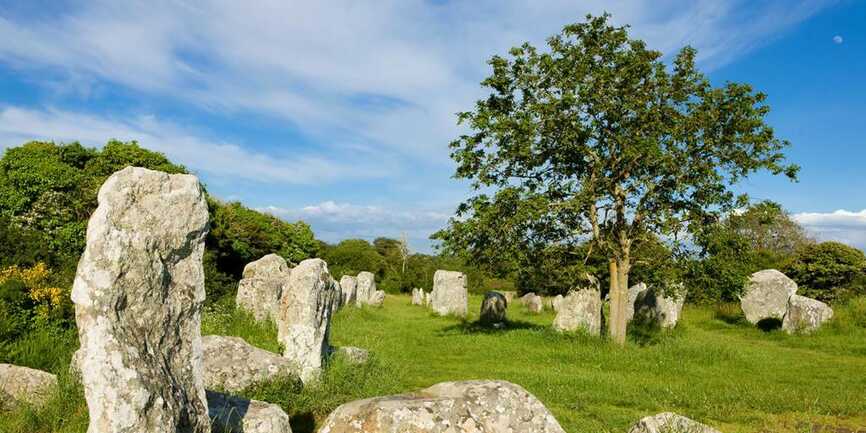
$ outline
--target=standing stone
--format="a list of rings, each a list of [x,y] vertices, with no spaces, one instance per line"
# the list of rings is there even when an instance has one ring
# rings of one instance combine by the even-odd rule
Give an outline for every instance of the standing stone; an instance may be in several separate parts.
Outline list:
[[[289,282],[282,296],[278,321],[278,338],[285,348],[283,356],[295,363],[301,379],[305,383],[317,377],[329,350],[328,338],[333,304],[333,297],[337,295],[336,284],[328,271],[327,265],[322,259],[306,259],[293,269]]]
[[[38,406],[46,402],[57,385],[57,377],[53,374],[39,370],[8,364],[0,364],[0,400],[0,410],[10,408],[20,402]]]
[[[357,281],[356,277],[345,275],[341,277],[339,284],[341,292],[341,296],[343,300],[343,305],[355,305],[357,301]]]
[[[202,258],[208,223],[208,209],[198,179],[191,175],[173,175],[141,168],[128,167],[111,175],[98,191],[98,206],[88,224],[85,250],[79,262],[72,293],[81,348],[80,367],[89,414],[89,433],[211,432],[202,377],[202,349],[200,331],[200,310],[205,297]]]
[[[551,307],[554,312],[558,312],[562,302],[564,298],[561,294],[557,294],[551,301]]]
[[[240,280],[236,297],[236,304],[239,308],[249,312],[259,321],[270,319],[275,319],[284,285],[287,284],[291,271],[286,260],[276,254],[269,254],[256,261],[250,263],[245,266],[242,279]]]
[[[501,291],[501,292],[505,297],[508,304],[510,305],[513,301],[517,294],[516,291]]]
[[[652,416],[648,416],[641,419],[630,428],[628,433],[671,433],[675,432],[692,433],[720,433],[718,430],[683,416],[669,412],[665,412]]]
[[[647,290],[647,285],[642,282],[632,286],[628,290],[628,298],[625,313],[627,322],[632,320],[634,316],[635,310],[635,304],[640,294]]]
[[[432,301],[432,292],[425,292],[424,297],[424,303],[425,307],[431,307]]]
[[[356,305],[360,307],[362,305],[370,304],[372,297],[377,289],[376,288],[375,278],[372,273],[364,271],[364,272],[359,273],[356,279],[357,286],[356,291]]]
[[[502,326],[506,320],[507,301],[504,295],[494,291],[490,291],[485,294],[481,307],[480,316],[480,322],[485,325],[492,326]]]
[[[773,319],[782,320],[787,310],[789,298],[797,291],[797,284],[782,273],[774,269],[770,269],[753,273],[744,287],[744,292],[740,297],[742,309],[746,318],[750,323],[755,324],[766,319]]]
[[[816,330],[826,321],[833,317],[833,309],[821,301],[798,295],[793,295],[789,300],[788,310],[783,320],[782,325],[783,330],[790,334],[797,333],[810,333]]]
[[[524,304],[525,304],[530,313],[539,314],[543,311],[543,298],[534,294],[530,294],[524,297]]]
[[[289,417],[279,406],[265,402],[245,399],[207,390],[207,399],[209,415],[212,420],[212,433],[292,433]]]
[[[318,433],[373,433],[384,432],[474,433],[564,433],[563,429],[545,406],[534,396],[518,385],[503,381],[464,381],[440,383],[416,393],[367,399],[343,404],[328,416]]]
[[[411,300],[412,305],[423,305],[424,292],[422,289],[418,288],[414,288],[412,291],[412,302]]]
[[[602,303],[599,291],[591,288],[572,291],[565,297],[555,318],[553,324],[554,329],[561,331],[574,331],[580,329],[585,330],[588,334],[596,336],[600,335],[601,331],[601,315]]]
[[[682,286],[680,285],[674,287],[672,285],[664,295],[654,288],[640,291],[632,305],[634,310],[633,316],[642,318],[656,323],[662,328],[669,329],[675,327],[680,317],[685,300],[686,294]]]
[[[530,299],[532,299],[536,296],[537,296],[534,292],[530,292],[525,294],[519,298],[520,303],[525,306],[528,305]]]
[[[279,355],[250,345],[242,338],[213,335],[202,337],[204,366],[203,371],[204,384],[207,389],[217,389],[232,392],[238,392],[252,385],[279,377],[293,376],[297,377],[298,373],[295,369],[295,365],[290,360]]]
[[[468,309],[468,294],[466,286],[466,276],[462,273],[453,271],[437,270],[434,274],[434,281],[431,300],[432,308],[438,315],[454,315],[460,317],[465,317]]]
[[[369,301],[369,305],[376,307],[382,307],[384,303],[385,297],[385,292],[382,290],[375,290],[371,296]]]

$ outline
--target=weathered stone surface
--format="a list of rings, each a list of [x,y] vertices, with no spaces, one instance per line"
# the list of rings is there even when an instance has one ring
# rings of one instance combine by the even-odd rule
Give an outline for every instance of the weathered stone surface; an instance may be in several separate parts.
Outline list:
[[[798,295],[792,295],[789,300],[787,312],[782,322],[782,328],[788,333],[810,333],[816,330],[826,321],[833,317],[833,309],[821,301]]]
[[[488,291],[485,295],[481,305],[480,316],[480,323],[487,325],[495,325],[504,323],[506,321],[507,301],[504,295],[498,292],[492,291]]]
[[[465,317],[468,310],[468,294],[466,286],[466,276],[462,273],[453,271],[437,270],[434,274],[434,280],[431,299],[431,304],[433,311],[440,315],[454,315],[460,317]]]
[[[213,389],[234,392],[240,391],[256,383],[271,379],[278,376],[298,376],[295,366],[290,360],[279,355],[250,345],[241,338],[215,335],[202,336],[204,368],[203,373],[205,389]]]
[[[417,288],[413,288],[412,291],[412,302],[411,300],[412,305],[423,305],[424,299],[424,293],[423,289]]]
[[[289,283],[283,293],[277,324],[279,340],[285,348],[283,356],[294,362],[302,381],[306,383],[317,377],[329,350],[328,340],[333,304],[333,297],[337,296],[336,284],[328,271],[327,263],[320,259],[307,259],[298,264],[292,271]]]
[[[782,320],[787,310],[789,298],[794,295],[797,289],[796,283],[782,273],[774,269],[760,271],[751,275],[744,288],[744,292],[740,297],[741,307],[747,320],[754,325],[765,319],[773,319]]]
[[[635,304],[639,295],[643,292],[647,290],[647,285],[642,282],[632,286],[628,290],[628,298],[626,308],[626,321],[630,321],[633,319],[635,310]]]
[[[520,297],[519,300],[520,303],[525,306],[526,306],[531,298],[538,296],[533,292],[529,292]]]
[[[384,303],[385,297],[385,292],[382,290],[375,290],[371,296],[369,301],[369,305],[376,307],[382,307]]]
[[[683,416],[669,412],[665,412],[652,416],[648,416],[641,419],[630,428],[628,433],[720,433],[718,430]]]
[[[554,329],[561,331],[574,331],[580,329],[584,330],[591,335],[600,335],[601,329],[601,315],[602,303],[599,291],[595,289],[587,289],[569,292],[562,302],[554,320],[553,325]]]
[[[370,304],[371,300],[377,289],[376,286],[374,274],[365,271],[358,274],[356,281],[357,286],[356,291],[356,305],[358,306]]]
[[[202,374],[202,350],[200,332],[200,310],[205,297],[202,258],[208,223],[208,209],[198,179],[190,175],[173,175],[141,168],[128,167],[111,175],[98,191],[98,206],[88,222],[86,248],[79,262],[72,292],[79,338],[82,350],[79,366],[89,411],[89,433],[177,431],[206,433],[210,431]]]
[[[429,308],[432,304],[432,292],[425,292],[424,297],[424,305]]]
[[[366,363],[369,359],[369,351],[361,348],[349,346],[344,346],[336,349],[335,354],[341,356],[345,357],[349,362],[356,364],[361,364]]]
[[[565,433],[558,422],[539,400],[518,385],[503,381],[464,381],[440,383],[417,393],[375,398],[351,402],[340,406],[326,419],[318,433],[415,433]]]
[[[529,312],[537,314],[543,312],[543,298],[537,295],[533,294],[529,294],[524,297],[524,304],[527,308]]]
[[[261,401],[251,400],[235,397],[212,391],[207,391],[208,412],[211,419],[213,433],[292,433],[288,415],[279,406]]]
[[[291,269],[285,259],[276,254],[268,254],[260,259],[246,265],[243,272],[243,277],[240,281],[236,298],[236,305],[240,308],[249,312],[258,320],[275,319],[284,285],[287,284],[291,273]]]
[[[8,364],[0,364],[0,409],[7,408],[19,403],[23,403],[31,405],[41,405],[48,399],[57,385],[57,377],[53,374],[39,370]]]
[[[517,293],[516,291],[500,291],[505,297],[508,304],[511,305],[515,297],[516,297]]]
[[[355,305],[357,302],[357,281],[356,277],[345,275],[341,277],[339,284],[341,292],[342,301],[343,305]]]
[[[685,301],[686,293],[683,287],[680,285],[676,287],[672,286],[663,294],[654,288],[650,288],[639,292],[633,304],[634,311],[633,316],[658,323],[660,327],[667,329],[675,327],[678,322]]]
[[[556,296],[552,298],[551,303],[551,307],[554,312],[558,312],[562,302],[563,302],[564,298],[561,294],[557,294]]]

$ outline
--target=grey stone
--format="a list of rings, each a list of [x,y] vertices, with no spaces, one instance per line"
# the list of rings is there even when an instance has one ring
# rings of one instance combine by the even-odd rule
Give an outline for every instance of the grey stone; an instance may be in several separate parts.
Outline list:
[[[72,292],[81,351],[79,366],[89,413],[89,433],[176,431],[203,433],[210,432],[202,375],[202,350],[200,332],[200,310],[205,297],[202,259],[208,224],[208,210],[202,189],[196,177],[189,175],[173,175],[141,168],[128,167],[111,175],[98,191],[98,205],[88,224],[85,250],[79,262]]]
[[[650,288],[639,292],[636,299],[633,304],[634,311],[634,316],[658,323],[660,327],[667,329],[675,327],[680,317],[685,300],[686,294],[684,288],[680,285],[675,286],[671,286],[664,294],[654,288]]]
[[[369,351],[361,348],[349,346],[341,347],[336,349],[335,354],[343,357],[351,363],[356,364],[361,364],[366,363],[369,359]]]
[[[236,305],[240,308],[251,313],[259,321],[270,319],[275,319],[283,289],[287,283],[291,274],[291,270],[286,260],[276,254],[269,254],[256,261],[250,263],[245,266],[242,279],[240,280],[236,297]]]
[[[782,322],[782,329],[790,334],[797,333],[810,333],[820,328],[822,324],[833,317],[833,309],[821,301],[798,295],[790,296],[787,312]]]
[[[482,302],[480,314],[480,322],[486,325],[502,324],[506,321],[507,301],[505,296],[498,292],[490,291],[486,293]]]
[[[369,301],[369,305],[376,307],[382,307],[384,303],[385,297],[385,292],[382,290],[375,290],[371,296]]]
[[[272,352],[252,346],[241,338],[215,335],[202,336],[204,369],[203,373],[205,389],[223,390],[230,392],[238,392],[252,385],[282,376],[299,376],[296,367],[290,360]]]
[[[557,294],[556,296],[552,298],[551,303],[551,307],[554,312],[558,312],[562,302],[563,302],[564,298],[561,294]]]
[[[575,331],[582,328],[587,334],[598,336],[601,332],[601,315],[602,303],[599,291],[592,288],[587,288],[576,291],[572,291],[564,298],[559,310],[556,315],[553,324],[554,329],[561,331]]]
[[[466,276],[462,273],[453,271],[437,270],[434,274],[434,279],[431,302],[433,311],[440,315],[454,315],[460,317],[466,317],[468,310],[468,294],[466,284]]]
[[[355,305],[357,302],[357,281],[356,277],[345,275],[341,277],[339,284],[341,292],[342,301],[343,305]]]
[[[753,273],[744,287],[744,292],[740,297],[741,307],[747,320],[753,325],[763,320],[772,319],[782,320],[787,310],[789,298],[796,293],[797,284],[782,273],[774,269],[770,269]]]
[[[720,433],[718,430],[683,416],[669,412],[666,412],[655,415],[642,418],[629,429],[629,433]]]
[[[279,406],[261,401],[251,400],[231,396],[209,390],[206,395],[209,415],[211,419],[213,433],[292,433],[289,417]]]
[[[543,298],[537,295],[533,294],[529,294],[523,297],[524,303],[530,313],[540,314],[543,310]]]
[[[412,299],[411,301],[412,305],[423,305],[424,301],[424,292],[422,289],[418,288],[413,288],[412,291]]]
[[[637,300],[641,293],[647,290],[647,285],[642,282],[632,286],[628,290],[628,298],[626,308],[626,322],[633,320],[635,309],[635,304]]]
[[[306,383],[318,377],[325,359],[329,351],[328,339],[333,305],[333,297],[337,296],[336,284],[328,271],[327,265],[322,259],[307,259],[298,264],[292,271],[289,283],[283,293],[277,324],[279,341],[283,344],[284,350],[283,356],[295,363],[302,381]]]
[[[330,414],[318,432],[323,433],[407,433],[411,432],[442,433],[565,433],[558,422],[537,398],[518,385],[503,381],[463,381],[441,383],[416,393],[367,399],[343,404]]]
[[[26,367],[0,363],[0,409],[7,409],[21,403],[37,406],[44,404],[56,388],[57,384],[57,378],[54,374]]]
[[[505,297],[508,304],[510,305],[513,301],[517,294],[516,291],[500,291]]]
[[[358,274],[356,278],[357,287],[356,292],[356,305],[358,306],[370,304],[373,296],[377,289],[374,274],[365,271]]]

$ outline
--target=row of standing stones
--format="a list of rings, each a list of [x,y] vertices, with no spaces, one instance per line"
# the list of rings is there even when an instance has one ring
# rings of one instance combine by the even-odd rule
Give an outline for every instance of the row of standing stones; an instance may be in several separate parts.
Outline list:
[[[99,190],[98,207],[88,223],[85,252],[81,257],[72,292],[80,344],[70,367],[83,384],[89,415],[88,433],[202,432],[237,432],[254,433],[291,432],[288,416],[278,405],[244,399],[214,390],[233,392],[277,375],[295,375],[306,383],[316,380],[325,359],[335,351],[328,343],[331,312],[345,305],[382,305],[385,293],[376,289],[373,275],[367,272],[335,282],[322,259],[307,259],[294,267],[272,254],[246,266],[235,302],[259,320],[272,320],[277,324],[278,338],[285,349],[282,356],[253,347],[238,337],[201,336],[201,309],[205,296],[202,258],[208,225],[207,205],[198,179],[190,175],[173,175],[131,166],[112,175]],[[373,398],[342,404],[324,421],[319,433],[432,432],[499,432],[558,433],[564,430],[539,400],[518,385],[502,381],[445,382],[411,394]],[[0,406],[44,403],[58,382],[54,374],[0,363]],[[442,270],[435,272],[433,292],[426,294],[416,288],[412,303],[426,304],[439,314],[466,316],[468,297],[464,274]],[[648,433],[663,431],[717,432],[709,427],[671,412],[640,419],[629,432]],[[601,304],[597,289],[575,292],[554,302],[559,311],[596,313]],[[510,296],[497,293],[486,295],[481,319],[502,324]],[[591,330],[600,328],[594,317],[560,321],[564,330],[580,324]],[[357,348],[342,348],[350,358],[363,363],[367,352]]]

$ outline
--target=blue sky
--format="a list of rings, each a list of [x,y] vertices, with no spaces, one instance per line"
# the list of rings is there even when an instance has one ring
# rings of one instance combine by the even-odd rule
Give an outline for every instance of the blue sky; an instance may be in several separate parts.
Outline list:
[[[110,138],[138,140],[145,147],[160,151],[196,172],[217,196],[268,211],[288,220],[303,219],[311,224],[319,237],[328,241],[407,233],[413,250],[430,251],[429,234],[442,227],[469,189],[451,178],[454,167],[446,144],[459,133],[453,113],[466,109],[483,94],[478,82],[488,73],[486,59],[526,40],[540,46],[545,38],[588,13],[612,12],[616,23],[633,25],[632,34],[667,54],[689,43],[699,49],[699,64],[714,82],[745,81],[767,93],[773,110],[769,118],[778,135],[791,141],[790,159],[803,166],[799,184],[760,174],[740,186],[758,199],[770,198],[784,204],[815,236],[866,247],[866,22],[866,1],[777,0],[637,1],[430,1],[224,2],[0,1],[0,149],[33,139],[74,140],[97,147]]]

